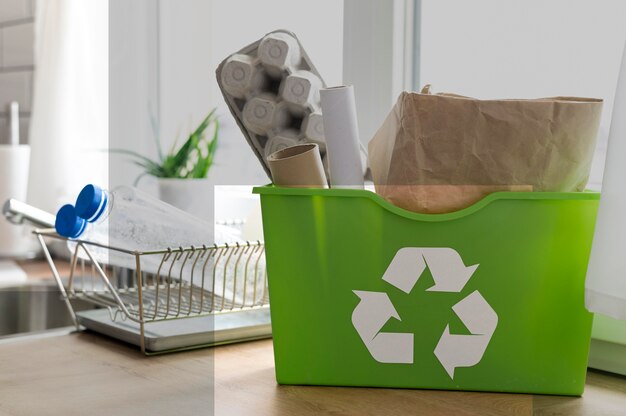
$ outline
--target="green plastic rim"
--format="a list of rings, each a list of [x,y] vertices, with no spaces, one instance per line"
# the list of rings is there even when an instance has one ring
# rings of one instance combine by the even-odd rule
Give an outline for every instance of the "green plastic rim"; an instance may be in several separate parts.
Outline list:
[[[472,214],[492,203],[499,200],[600,200],[600,193],[595,191],[573,192],[495,192],[490,194],[468,207],[451,213],[435,214],[426,214],[409,211],[394,205],[370,190],[342,189],[302,188],[295,188],[279,187],[272,184],[253,188],[253,193],[262,195],[305,196],[345,197],[368,198],[390,212],[409,219],[434,222],[458,219]]]

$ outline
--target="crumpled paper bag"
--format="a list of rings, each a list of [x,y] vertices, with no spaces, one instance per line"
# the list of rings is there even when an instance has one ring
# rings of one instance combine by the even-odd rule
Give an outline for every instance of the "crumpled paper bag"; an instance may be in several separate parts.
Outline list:
[[[481,100],[450,94],[429,94],[427,85],[422,93],[403,92],[380,128],[369,143],[369,163],[377,193],[390,202],[407,210],[424,213],[445,213],[465,208],[495,191],[582,191],[588,180],[602,108],[602,99],[563,97],[533,99]]]

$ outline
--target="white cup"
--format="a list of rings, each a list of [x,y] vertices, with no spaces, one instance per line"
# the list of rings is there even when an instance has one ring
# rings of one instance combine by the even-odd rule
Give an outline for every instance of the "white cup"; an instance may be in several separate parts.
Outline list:
[[[261,89],[264,85],[266,81],[265,75],[257,60],[247,55],[240,54],[236,54],[227,59],[222,70],[221,76],[221,80],[223,87],[228,93],[237,98],[245,98],[248,93]]]
[[[290,104],[290,108],[296,113],[304,114],[308,109],[318,107],[320,100],[320,88],[322,88],[322,82],[320,78],[312,72],[304,70],[299,70],[287,76],[281,85],[280,92],[283,99]]]
[[[326,152],[326,145],[323,127],[323,117],[320,111],[316,111],[308,114],[304,119],[301,128],[303,134],[306,142],[310,142],[318,144],[320,147],[320,152],[324,155]]]
[[[299,144],[299,131],[291,129],[286,129],[281,131],[276,134],[270,134],[267,142],[265,146],[264,151],[266,159],[273,153],[286,148],[294,146]]]
[[[286,103],[277,100],[276,96],[269,94],[263,94],[247,101],[243,109],[243,122],[246,128],[256,134],[265,136],[273,128],[277,129],[282,128],[288,124],[290,117]]]
[[[275,76],[279,76],[285,71],[297,66],[302,58],[299,44],[293,36],[285,33],[276,32],[269,34],[262,39],[259,45],[257,53],[260,60],[264,65],[270,74]]]

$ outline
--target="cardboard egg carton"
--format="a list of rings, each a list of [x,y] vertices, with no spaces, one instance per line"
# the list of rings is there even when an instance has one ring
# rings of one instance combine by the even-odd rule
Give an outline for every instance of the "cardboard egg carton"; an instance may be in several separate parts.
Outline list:
[[[319,91],[327,86],[294,33],[286,30],[277,30],[267,34],[261,39],[243,48],[222,61],[216,71],[218,85],[231,112],[270,179],[271,175],[267,162],[267,157],[274,152],[297,144],[310,143],[318,143],[327,175],[326,149]]]

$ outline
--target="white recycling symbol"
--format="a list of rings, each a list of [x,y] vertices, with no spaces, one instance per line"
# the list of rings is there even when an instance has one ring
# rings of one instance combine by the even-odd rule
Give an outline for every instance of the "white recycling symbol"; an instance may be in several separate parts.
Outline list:
[[[479,265],[465,266],[458,252],[451,248],[442,247],[432,248],[404,247],[398,250],[382,277],[387,282],[408,294],[412,289],[424,271],[428,267],[436,283],[426,291],[437,292],[461,292]],[[477,289],[452,307],[452,308],[471,334],[451,334],[447,325],[433,353],[453,380],[456,367],[470,367],[480,363],[498,323],[498,316]],[[382,328],[390,318],[401,319],[386,292],[380,292],[353,290],[360,300],[352,315],[352,323],[374,360],[383,363],[413,364],[414,360],[414,334],[381,332]]]

